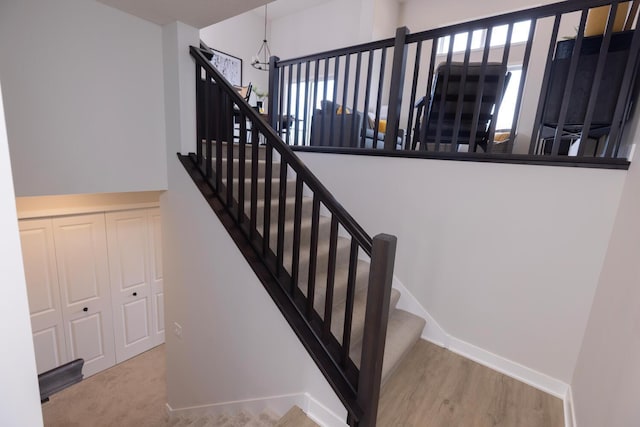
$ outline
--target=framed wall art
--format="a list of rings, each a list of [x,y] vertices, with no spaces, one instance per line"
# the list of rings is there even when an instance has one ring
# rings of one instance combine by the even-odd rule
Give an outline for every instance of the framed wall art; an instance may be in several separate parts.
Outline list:
[[[238,86],[242,86],[242,59],[236,57],[215,49],[211,49],[213,54],[211,61],[212,65],[233,85]]]

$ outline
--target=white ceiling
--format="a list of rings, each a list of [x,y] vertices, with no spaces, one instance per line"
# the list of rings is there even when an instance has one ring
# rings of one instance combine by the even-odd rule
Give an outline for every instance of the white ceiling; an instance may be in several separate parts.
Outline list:
[[[97,0],[100,2],[157,24],[164,25],[176,20],[197,28],[202,28],[256,8],[262,6],[272,0]]]
[[[200,0],[96,0],[102,3],[160,25],[164,25],[171,22],[179,21],[199,29],[251,10],[264,17],[264,5],[268,3],[268,18],[272,19],[281,17],[332,0]]]
[[[320,4],[328,2],[333,0],[276,0],[271,3],[268,3],[268,19],[270,20],[275,19],[298,12],[304,9],[310,8]],[[258,14],[263,17],[264,15],[264,5],[254,10],[253,12]]]

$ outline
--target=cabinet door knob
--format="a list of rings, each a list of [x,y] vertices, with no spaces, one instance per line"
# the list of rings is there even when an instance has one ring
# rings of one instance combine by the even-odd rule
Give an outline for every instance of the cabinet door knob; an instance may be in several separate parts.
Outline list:
[[[133,295],[134,297],[137,296],[137,292],[133,292]]]
[[[88,307],[84,307],[83,310],[85,312],[89,311],[88,310]]]

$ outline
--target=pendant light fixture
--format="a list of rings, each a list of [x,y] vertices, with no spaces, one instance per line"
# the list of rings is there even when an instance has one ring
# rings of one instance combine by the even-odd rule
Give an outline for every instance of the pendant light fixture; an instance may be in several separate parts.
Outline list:
[[[271,52],[268,44],[267,37],[267,5],[265,5],[264,22],[264,36],[263,41],[257,53],[252,58],[251,65],[258,70],[267,71],[269,70],[269,60],[271,56]]]

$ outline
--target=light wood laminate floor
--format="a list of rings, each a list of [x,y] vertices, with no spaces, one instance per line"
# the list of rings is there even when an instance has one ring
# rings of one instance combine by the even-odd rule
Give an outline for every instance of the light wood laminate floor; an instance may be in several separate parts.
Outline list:
[[[378,414],[378,426],[385,427],[485,427],[491,426],[510,427],[563,427],[563,402],[559,399],[428,342],[419,340],[408,356],[383,387]]]

